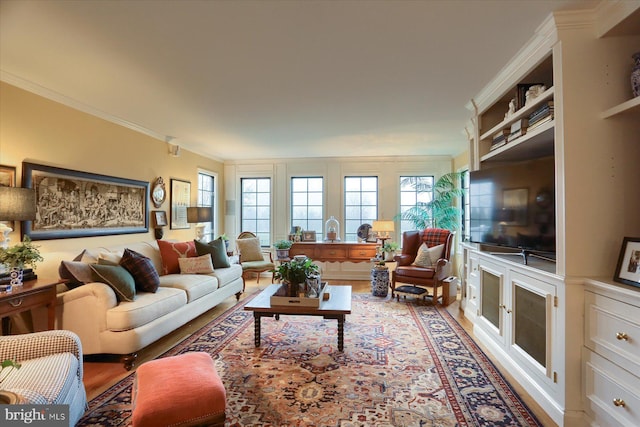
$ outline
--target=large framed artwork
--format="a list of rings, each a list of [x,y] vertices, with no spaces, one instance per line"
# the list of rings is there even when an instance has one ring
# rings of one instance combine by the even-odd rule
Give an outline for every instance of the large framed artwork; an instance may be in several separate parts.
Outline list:
[[[190,189],[191,185],[189,181],[187,181],[176,179],[171,179],[170,214],[170,229],[186,229],[190,228],[190,225],[187,221],[187,209],[190,205]]]
[[[633,286],[640,287],[640,238],[636,237],[624,237],[614,277],[614,280],[618,282]]]
[[[149,182],[115,177],[25,162],[23,162],[23,187],[36,189],[36,220],[22,222],[22,232],[34,240],[56,239],[149,232],[149,215],[148,207],[149,193]]]

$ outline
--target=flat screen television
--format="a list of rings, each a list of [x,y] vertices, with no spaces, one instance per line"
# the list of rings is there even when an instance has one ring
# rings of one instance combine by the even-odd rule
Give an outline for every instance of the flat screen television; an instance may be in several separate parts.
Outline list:
[[[496,164],[470,173],[469,201],[470,205],[470,240],[475,243],[512,249],[523,256],[526,264],[528,254],[555,261],[556,247],[555,204],[555,169],[553,156],[549,156],[525,161]]]

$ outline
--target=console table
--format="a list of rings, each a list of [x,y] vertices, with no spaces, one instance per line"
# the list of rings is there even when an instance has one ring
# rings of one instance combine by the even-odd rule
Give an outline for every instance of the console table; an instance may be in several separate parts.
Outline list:
[[[47,307],[48,311],[48,329],[53,330],[55,325],[56,285],[65,281],[59,280],[48,280],[37,279],[35,280],[27,281],[20,287],[13,287],[12,291],[0,294],[0,318],[2,318],[2,329],[3,335],[9,334],[9,316],[38,307]]]
[[[378,246],[376,243],[331,242],[295,242],[289,252],[291,258],[297,255],[305,255],[315,261],[324,262],[367,262],[376,256],[376,250]]]

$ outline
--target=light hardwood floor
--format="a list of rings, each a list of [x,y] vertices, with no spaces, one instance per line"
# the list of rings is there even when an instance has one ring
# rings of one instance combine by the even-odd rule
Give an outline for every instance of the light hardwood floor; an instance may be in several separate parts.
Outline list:
[[[85,358],[84,383],[89,401],[123,378],[130,374],[116,358],[89,356]],[[236,298],[229,298],[222,303],[170,334],[139,352],[136,366],[153,359],[167,351],[231,307],[236,304]],[[515,382],[505,371],[501,370],[501,372],[545,427],[553,427],[557,425],[527,393],[524,389]],[[473,338],[472,325],[465,317],[459,306],[459,300],[447,306],[447,309],[469,334]],[[241,299],[261,290],[270,284],[270,278],[266,274],[261,277],[261,283],[257,284],[255,279],[246,281],[246,290]],[[340,284],[352,285],[354,293],[371,293],[371,286],[369,281],[346,281]],[[490,356],[494,364],[500,368],[496,360]],[[487,353],[481,344],[480,348]]]

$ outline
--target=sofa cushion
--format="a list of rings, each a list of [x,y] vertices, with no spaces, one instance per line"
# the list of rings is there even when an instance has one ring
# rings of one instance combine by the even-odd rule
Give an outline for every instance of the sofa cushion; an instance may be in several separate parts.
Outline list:
[[[125,331],[143,326],[163,316],[176,311],[184,307],[187,302],[187,296],[185,292],[179,289],[174,289],[160,286],[156,293],[150,293],[142,292],[138,294],[135,301],[121,303],[107,311],[106,316],[106,329],[110,331]]]
[[[178,258],[198,256],[193,241],[183,242],[170,242],[162,240],[157,240],[162,259],[162,275],[171,274],[179,274],[180,272]]]
[[[238,264],[231,264],[229,268],[215,269],[213,274],[218,280],[218,287],[221,288],[234,281],[242,277],[242,267]]]
[[[264,257],[260,245],[259,238],[247,238],[245,239],[237,239],[236,242],[240,255],[241,262],[243,263],[251,261],[264,261]]]
[[[206,255],[196,257],[182,258],[178,258],[180,269],[180,274],[209,274],[214,272],[214,270],[211,256],[208,254],[204,254]]]
[[[27,397],[30,393],[26,393],[22,390],[32,390],[44,398],[47,404],[58,404],[69,403],[80,384],[77,374],[79,361],[71,352],[61,352],[38,358],[21,361],[21,368],[11,373],[2,383],[2,388]]]
[[[122,259],[120,261],[120,265],[124,267],[133,277],[135,282],[135,286],[138,291],[151,292],[156,292],[160,282],[158,273],[155,268],[151,260],[147,257],[139,253],[129,249],[125,249]]]
[[[398,281],[399,280],[404,278],[425,279],[432,279],[435,275],[435,267],[421,267],[413,265],[407,266],[401,266],[396,268],[394,273]]]
[[[135,282],[133,277],[124,267],[118,266],[94,264],[91,264],[90,267],[93,271],[93,275],[94,281],[105,283],[111,287],[116,294],[118,301],[133,301],[136,295],[135,288]]]
[[[207,244],[202,243],[198,241],[194,241],[197,253],[200,256],[208,254],[211,256],[212,261],[214,269],[224,268],[228,268],[230,264],[228,257],[226,253],[226,248],[225,244],[223,240],[218,238],[212,241]]]
[[[163,288],[163,287],[176,289],[186,292],[188,302],[191,302],[218,289],[218,280],[214,275],[192,274],[173,274],[160,277],[160,287]]]
[[[67,287],[70,289],[93,281],[93,273],[89,264],[78,261],[61,261],[58,271],[60,278],[67,280]]]

